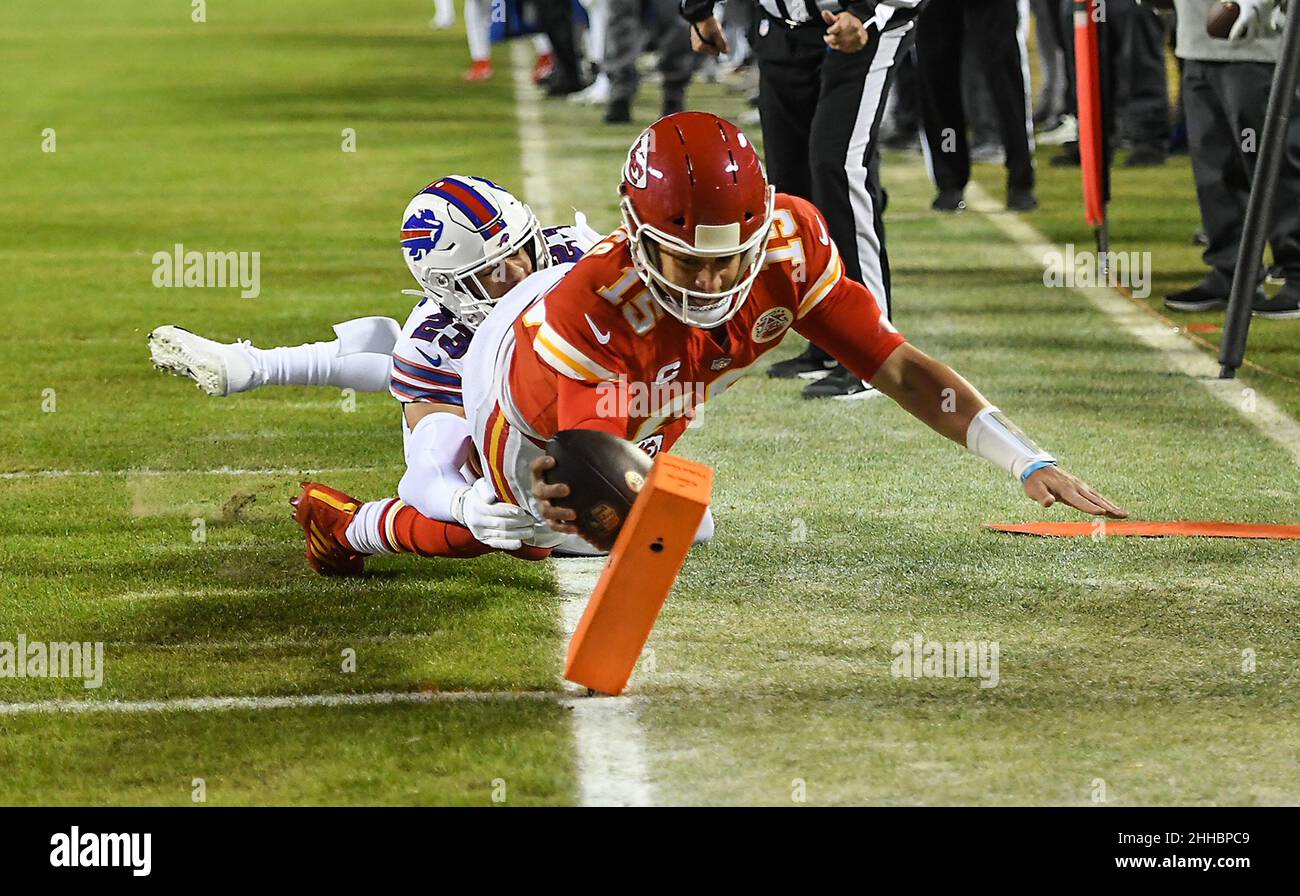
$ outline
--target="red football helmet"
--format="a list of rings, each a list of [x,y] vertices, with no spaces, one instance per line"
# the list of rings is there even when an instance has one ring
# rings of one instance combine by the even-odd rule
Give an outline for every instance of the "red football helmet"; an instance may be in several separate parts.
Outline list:
[[[630,150],[623,172],[621,211],[635,269],[659,304],[678,320],[693,326],[712,327],[727,321],[742,307],[762,266],[773,219],[774,195],[753,145],[733,124],[715,115],[698,111],[667,115],[642,132]],[[664,248],[678,255],[700,258],[742,257],[735,284],[719,292],[705,292],[675,283],[664,274],[661,255]]]

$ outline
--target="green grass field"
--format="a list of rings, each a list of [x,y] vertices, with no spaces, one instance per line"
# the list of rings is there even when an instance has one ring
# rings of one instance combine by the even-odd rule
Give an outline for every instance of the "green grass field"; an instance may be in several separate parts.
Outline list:
[[[367,499],[392,493],[403,463],[396,404],[386,396],[287,388],[216,400],[150,369],[144,336],[162,322],[265,345],[328,339],[330,323],[369,313],[405,317],[409,282],[393,234],[408,196],[441,172],[480,173],[522,192],[526,165],[543,158],[556,219],[582,208],[600,229],[614,226],[618,166],[637,128],[600,125],[598,109],[551,102],[541,108],[544,148],[521,139],[508,48],[496,47],[496,79],[466,86],[463,31],[432,32],[424,0],[209,3],[206,24],[190,22],[189,4],[11,1],[0,14],[0,206],[6,335],[0,360],[0,640],[104,641],[105,684],[0,677],[0,804],[189,804],[199,778],[209,804],[562,804],[581,801],[583,772],[560,673],[564,644],[555,567],[493,556],[467,562],[380,558],[360,581],[321,580],[308,569],[286,504],[304,470]],[[1004,475],[931,434],[889,402],[803,403],[794,384],[758,377],[741,382],[707,411],[680,450],[716,468],[717,540],[694,551],[657,627],[632,691],[653,801],[669,804],[1095,804],[1245,804],[1300,803],[1300,547],[1286,541],[1017,538],[981,530],[981,522],[1082,519],[1031,504]],[[919,346],[954,365],[1052,451],[1139,518],[1300,523],[1300,476],[1291,454],[1072,291],[1043,288],[1042,274],[987,216],[935,217],[919,158],[890,154],[885,162],[898,326]],[[1191,175],[1184,157],[1159,170],[1117,174],[1114,248],[1152,252],[1157,296],[1200,277]],[[40,701],[256,697],[425,690],[486,692],[485,700],[420,704],[78,714],[4,713],[3,706]],[[179,242],[192,249],[261,252],[261,295],[244,300],[236,290],[154,288],[152,255]],[[1000,683],[891,676],[891,644],[913,638],[999,642]],[[1300,417],[1300,323],[1256,321],[1243,384]],[[1078,210],[1078,173],[1040,166],[1042,211],[1025,217],[1053,243],[1090,247]],[[712,84],[693,89],[693,105],[738,117],[744,96]],[[999,198],[1001,171],[981,167],[977,179]],[[659,98],[648,84],[637,113],[649,122]]]

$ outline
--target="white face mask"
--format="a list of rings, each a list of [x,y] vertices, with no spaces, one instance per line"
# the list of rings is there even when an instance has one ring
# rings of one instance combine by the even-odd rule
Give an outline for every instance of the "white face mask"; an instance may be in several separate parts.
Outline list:
[[[745,243],[704,253],[640,221],[628,198],[624,198],[621,205],[625,226],[628,232],[632,259],[638,274],[661,307],[677,320],[692,326],[710,328],[724,323],[736,314],[746,301],[756,278],[761,271],[770,234],[774,200],[774,189],[768,186],[766,223]],[[663,247],[688,256],[721,257],[738,254],[742,256],[739,275],[734,286],[716,293],[697,290],[674,283],[663,273],[659,261],[659,249]]]

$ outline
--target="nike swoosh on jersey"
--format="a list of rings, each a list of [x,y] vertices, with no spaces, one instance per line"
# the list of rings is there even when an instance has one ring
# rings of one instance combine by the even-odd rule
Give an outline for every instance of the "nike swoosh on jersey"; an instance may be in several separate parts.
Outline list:
[[[611,334],[607,332],[602,332],[592,320],[589,315],[583,314],[597,340],[602,345],[608,344],[611,338]]]
[[[433,357],[435,356],[430,356],[425,352],[417,347],[418,352],[422,356],[434,367],[440,367],[442,363],[442,356]]]

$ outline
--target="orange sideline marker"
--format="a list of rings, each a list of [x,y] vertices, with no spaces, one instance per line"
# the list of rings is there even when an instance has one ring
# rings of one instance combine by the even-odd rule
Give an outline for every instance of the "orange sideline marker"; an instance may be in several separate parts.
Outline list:
[[[623,691],[686,557],[698,527],[711,500],[713,469],[670,454],[661,455],[656,461],[616,541],[569,646],[564,678],[604,694],[617,695]]]
[[[1010,533],[1052,537],[1077,537],[1090,536],[1099,532],[1107,536],[1256,538],[1263,539],[1300,539],[1300,525],[1258,524],[1219,522],[1162,521],[1157,522],[1125,521],[1100,520],[1093,522],[1045,522],[1021,524],[985,524],[984,528]]]

